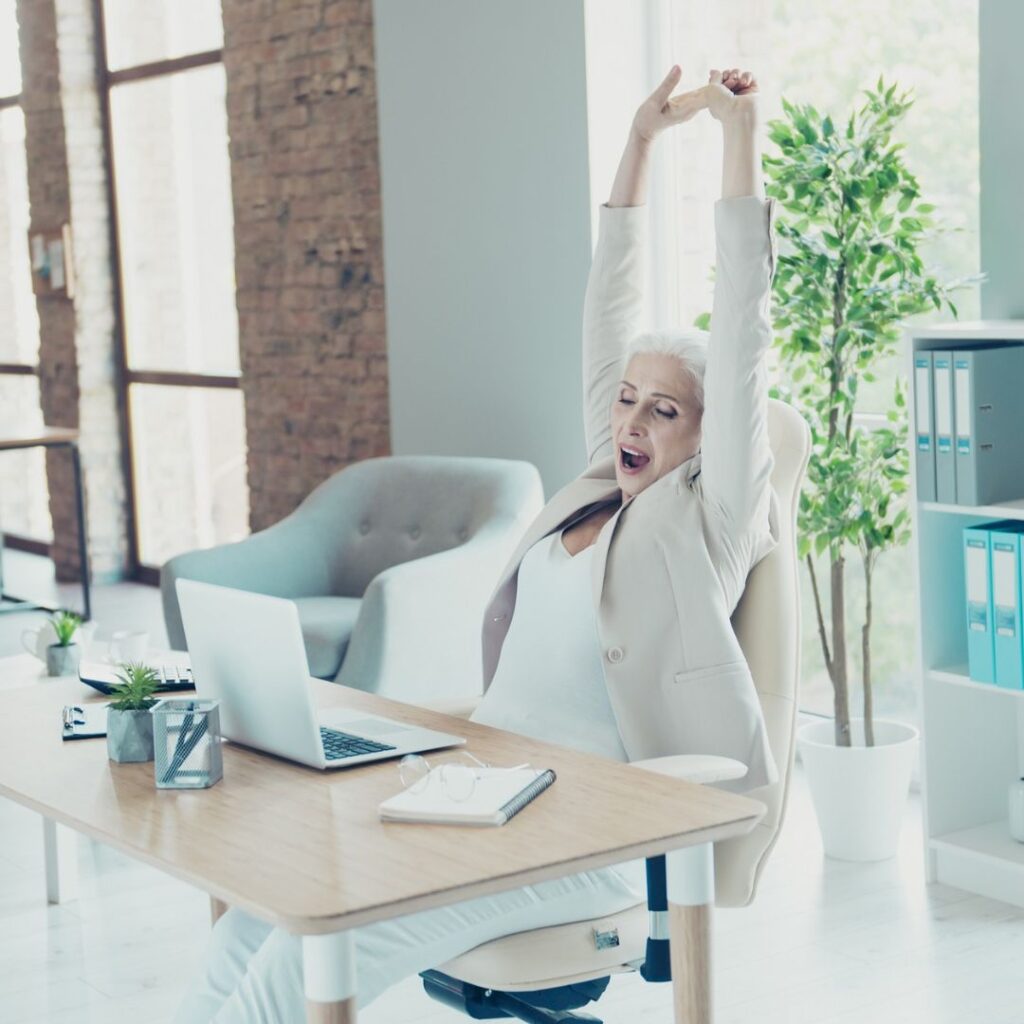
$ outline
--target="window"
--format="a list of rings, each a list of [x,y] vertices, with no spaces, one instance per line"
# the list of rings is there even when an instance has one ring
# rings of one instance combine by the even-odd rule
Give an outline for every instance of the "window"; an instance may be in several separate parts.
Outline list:
[[[666,3],[662,8],[662,46],[649,78],[654,83],[674,61],[681,64],[685,83],[703,84],[710,67],[744,66],[761,77],[765,120],[782,116],[781,95],[844,118],[880,73],[903,89],[913,86],[916,102],[901,125],[907,163],[918,177],[923,195],[937,206],[936,215],[958,231],[936,239],[923,249],[924,260],[946,280],[979,271],[978,91],[977,4],[950,0],[911,0],[899,5],[877,2],[827,6],[807,0],[740,0],[729,4]],[[670,302],[666,304],[680,325],[690,325],[698,314],[711,308],[712,281],[708,271],[714,262],[713,203],[720,193],[721,141],[717,123],[701,117],[673,134],[668,194],[658,200],[678,213],[662,249],[675,257],[660,272],[669,275]],[[913,578],[909,546],[881,557],[874,579],[873,671],[876,714],[911,719],[917,714],[913,677],[916,601],[905,582]],[[803,613],[802,707],[832,715],[832,692],[821,654],[807,569],[801,568]],[[859,614],[863,608],[863,581],[856,553],[846,562],[852,714],[859,714]],[[897,357],[863,398],[864,426],[886,409],[901,362]],[[962,320],[978,317],[979,295],[976,287],[955,297]]]
[[[25,143],[25,124],[20,102],[21,83],[15,1],[0,0],[0,310],[4,311],[0,319],[0,430],[34,430],[43,426],[38,379],[39,323],[31,282],[28,246],[29,207]],[[52,537],[43,449],[0,453],[0,530],[12,537],[48,545]]]
[[[220,9],[212,0],[171,0],[142,4],[119,0],[102,0],[108,67],[107,79],[118,245],[136,548],[144,579],[173,554],[238,539],[247,533],[248,509],[243,405],[239,382],[238,326],[235,299],[233,230]]]

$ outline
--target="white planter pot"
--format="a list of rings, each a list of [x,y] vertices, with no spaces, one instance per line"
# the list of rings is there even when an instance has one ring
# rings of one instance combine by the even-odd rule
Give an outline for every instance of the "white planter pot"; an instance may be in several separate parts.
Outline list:
[[[918,731],[910,725],[876,719],[874,725],[875,746],[864,747],[863,719],[853,719],[851,723],[853,747],[835,747],[833,721],[812,722],[799,730],[797,742],[808,780],[826,854],[834,858],[851,861],[876,861],[890,858],[896,854],[912,767],[917,754]]]

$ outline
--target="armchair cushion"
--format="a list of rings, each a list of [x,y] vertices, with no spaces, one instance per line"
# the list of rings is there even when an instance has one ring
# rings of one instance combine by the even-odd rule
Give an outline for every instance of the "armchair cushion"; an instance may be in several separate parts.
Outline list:
[[[627,964],[644,959],[649,925],[647,906],[641,903],[610,916],[538,929],[506,936],[481,945],[439,967],[442,973],[480,987],[512,992],[533,990],[578,982],[627,970]],[[594,931],[618,930],[619,945],[599,950],[595,947]]]
[[[294,599],[299,615],[310,673],[318,678],[330,680],[335,677],[345,655],[362,603],[361,599],[344,597],[302,597]]]

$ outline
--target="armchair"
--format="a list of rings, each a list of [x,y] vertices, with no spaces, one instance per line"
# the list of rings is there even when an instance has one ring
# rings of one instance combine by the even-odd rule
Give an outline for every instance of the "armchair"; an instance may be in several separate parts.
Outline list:
[[[676,1020],[692,1024],[711,1022],[710,962],[701,956],[709,949],[711,905],[746,906],[753,898],[762,869],[781,829],[793,762],[800,630],[795,529],[797,503],[810,448],[808,425],[792,407],[773,400],[769,404],[769,435],[775,462],[771,480],[780,504],[780,544],[751,573],[742,599],[733,616],[733,624],[756,684],[780,778],[772,785],[745,794],[763,803],[767,811],[753,831],[738,839],[689,848],[647,861],[648,901],[605,919],[583,921],[512,935],[486,943],[421,976],[430,996],[475,1018],[514,1017],[531,1024],[582,1021],[601,1024],[595,1017],[571,1012],[599,998],[613,974],[634,970],[651,983],[686,977],[686,984],[675,988]],[[744,777],[747,766],[727,758],[682,755],[632,763],[638,771],[656,771],[709,786]],[[474,702],[463,699],[430,703],[438,710],[469,716]],[[695,941],[669,944],[669,932]]]
[[[161,569],[161,586],[165,623],[172,648],[187,648],[174,583],[179,578],[189,578],[295,600],[298,609],[312,675],[413,702],[431,694],[450,696],[479,693],[482,683],[479,650],[479,624],[488,595],[519,539],[544,502],[538,470],[528,463],[495,459],[429,456],[394,456],[364,460],[340,471],[320,485],[284,520],[239,542],[176,556]]]

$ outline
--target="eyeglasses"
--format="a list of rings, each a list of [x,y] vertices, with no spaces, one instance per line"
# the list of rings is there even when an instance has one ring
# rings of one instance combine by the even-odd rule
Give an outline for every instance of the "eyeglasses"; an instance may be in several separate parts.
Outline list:
[[[439,765],[437,773],[432,773],[432,767],[425,757],[417,754],[409,754],[402,758],[398,766],[401,780],[408,792],[417,793],[426,790],[433,778],[444,788],[446,795],[454,801],[462,802],[469,799],[475,789],[477,780],[481,777],[481,769],[512,771],[530,767],[527,763],[498,769],[478,759],[467,751],[457,753],[454,758]]]

